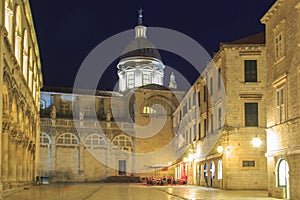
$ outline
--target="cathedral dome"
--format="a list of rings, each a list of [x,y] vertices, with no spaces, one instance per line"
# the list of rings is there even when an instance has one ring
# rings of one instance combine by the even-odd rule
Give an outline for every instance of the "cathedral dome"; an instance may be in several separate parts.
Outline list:
[[[131,41],[123,51],[122,54],[121,59],[129,58],[134,57],[146,57],[155,58],[161,60],[161,57],[158,51],[155,47],[148,39],[144,38],[135,38],[135,39]]]

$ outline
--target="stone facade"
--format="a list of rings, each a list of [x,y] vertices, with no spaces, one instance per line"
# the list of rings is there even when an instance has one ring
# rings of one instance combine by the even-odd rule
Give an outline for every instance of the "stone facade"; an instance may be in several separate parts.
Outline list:
[[[39,51],[29,4],[29,1],[11,0],[0,0],[0,47],[0,86],[2,89],[0,93],[1,102],[0,109],[2,112],[0,119],[0,124],[2,132],[0,139],[0,191],[7,192],[22,186],[34,183],[38,175],[39,157],[39,101],[39,92],[42,85],[42,78]]]
[[[274,197],[290,199],[300,199],[300,193],[298,188],[300,184],[300,170],[299,166],[300,152],[299,144],[300,140],[299,133],[299,128],[300,124],[299,117],[299,105],[299,89],[300,49],[300,4],[298,0],[292,0],[288,1],[282,0],[278,0],[274,4],[261,20],[266,25],[266,38],[267,68],[268,72],[267,79],[267,90],[266,94],[268,99],[267,110],[267,141],[268,143],[266,156],[268,160],[268,187],[269,195]]]
[[[127,93],[123,93],[104,91],[96,91],[96,97],[84,90],[78,93],[72,93],[71,90],[59,88],[45,88],[41,95],[41,107],[40,177],[49,177],[49,182],[81,182],[98,181],[103,179],[108,176],[119,175],[135,175],[140,176],[153,175],[156,169],[152,168],[154,165],[161,164],[167,165],[169,161],[172,161],[174,156],[172,154],[173,146],[162,153],[159,151],[172,142],[172,113],[178,105],[181,92],[173,92],[162,86],[156,85],[148,85]],[[154,104],[161,104],[167,113],[160,112],[155,108]],[[153,122],[163,121],[164,123],[153,123]]]
[[[266,98],[265,94],[266,78],[264,33],[261,33],[229,43],[222,43],[220,49],[184,98],[180,105],[173,114],[174,120],[174,129],[178,141],[177,152],[178,162],[174,165],[175,169],[175,174],[177,179],[187,179],[187,183],[197,185],[229,189],[267,189],[266,159],[264,155],[266,148],[265,128],[266,118]],[[255,147],[251,144],[254,138],[262,142],[261,146]]]

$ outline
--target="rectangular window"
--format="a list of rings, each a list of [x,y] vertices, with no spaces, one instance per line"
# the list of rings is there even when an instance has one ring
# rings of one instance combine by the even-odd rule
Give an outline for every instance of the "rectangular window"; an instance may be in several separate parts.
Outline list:
[[[199,90],[198,95],[198,105],[200,108],[201,102],[201,94]]]
[[[252,161],[245,160],[247,161],[243,161],[242,163],[243,167],[255,167],[255,161],[251,160]]]
[[[207,87],[205,84],[203,87],[203,97],[205,103],[207,100]]]
[[[150,74],[143,74],[143,85],[147,85],[151,83],[150,80]]]
[[[218,68],[218,84],[217,82],[218,86],[218,90],[221,86],[221,68]]]
[[[190,133],[189,136],[190,136],[189,139],[189,143],[192,143],[193,134],[192,136],[193,132],[192,131],[192,127],[190,127],[189,132]]]
[[[92,116],[93,114],[94,112],[95,114],[95,109],[94,105],[85,105],[84,108],[84,116]]]
[[[213,114],[211,114],[210,119],[210,123],[211,121],[210,126],[211,132],[210,130],[211,134],[212,134],[214,130],[214,123]]]
[[[62,103],[59,105],[60,111],[60,113],[64,115],[69,114],[70,110],[70,104],[66,103]]]
[[[221,108],[218,108],[218,129],[220,130],[222,125],[221,120],[222,115]]]
[[[285,121],[285,98],[284,89],[283,87],[279,89],[277,89],[276,94],[276,119],[277,123],[280,123]]]
[[[198,140],[202,139],[201,138],[201,123],[199,123],[198,126]]]
[[[206,137],[207,131],[207,119],[204,119],[204,124],[203,122],[204,130],[203,128],[204,132],[204,137]]]
[[[257,61],[255,60],[245,60],[244,63],[245,80],[245,82],[257,82]]]
[[[129,89],[134,88],[134,83],[135,85],[134,80],[134,74],[129,74],[127,77],[127,85]]]
[[[196,124],[194,124],[193,128],[194,140],[192,141],[196,141],[197,137],[196,139],[197,135],[196,128]]]
[[[276,59],[278,59],[282,57],[284,53],[283,48],[283,37],[282,33],[279,33],[275,38],[275,55]]]
[[[213,78],[211,76],[210,81],[210,94],[213,95]]]
[[[245,126],[248,127],[257,127],[258,125],[258,103],[245,103]]]

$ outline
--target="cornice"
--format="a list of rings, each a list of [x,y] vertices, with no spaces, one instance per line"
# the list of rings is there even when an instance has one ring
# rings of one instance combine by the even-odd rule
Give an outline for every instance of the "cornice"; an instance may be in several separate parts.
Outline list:
[[[261,21],[260,19],[261,23],[266,24],[272,17],[282,5],[286,0],[277,0],[273,5],[261,19]]]

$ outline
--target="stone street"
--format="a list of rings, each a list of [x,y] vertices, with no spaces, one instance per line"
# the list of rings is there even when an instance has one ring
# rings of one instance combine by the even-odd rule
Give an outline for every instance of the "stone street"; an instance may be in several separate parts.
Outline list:
[[[263,190],[223,190],[211,188],[207,188],[196,186],[147,186],[140,184],[105,184],[92,183],[88,184],[56,184],[36,186],[31,187],[27,190],[23,190],[7,196],[3,198],[6,200],[77,200],[97,200],[101,199],[106,200],[159,200],[212,200],[216,199],[223,200],[271,200],[276,198],[267,197],[267,191]]]

